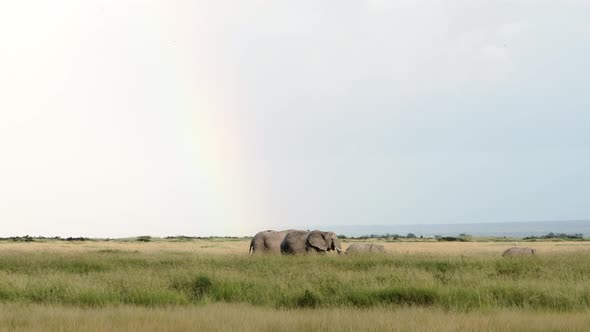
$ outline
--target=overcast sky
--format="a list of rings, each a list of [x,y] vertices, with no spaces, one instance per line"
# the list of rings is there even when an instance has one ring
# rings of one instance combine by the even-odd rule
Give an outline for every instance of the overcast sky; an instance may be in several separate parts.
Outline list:
[[[246,235],[270,228],[339,225],[479,222],[590,219],[590,22],[589,1],[165,1],[29,1],[1,1],[0,7],[0,235],[120,236],[143,235]]]

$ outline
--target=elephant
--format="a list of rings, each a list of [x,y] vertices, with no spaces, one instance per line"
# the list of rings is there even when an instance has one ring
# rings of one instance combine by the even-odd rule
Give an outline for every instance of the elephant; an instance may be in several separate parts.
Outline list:
[[[296,231],[291,229],[291,230],[278,231],[270,230],[262,231],[256,234],[252,239],[250,245],[249,252],[254,254],[259,253],[268,253],[281,254],[281,243],[285,237],[289,232]]]
[[[308,253],[325,252],[333,250],[337,251],[339,253],[343,252],[341,249],[341,244],[334,232],[325,232],[317,230],[312,231],[293,231],[288,233],[283,240],[281,244],[281,252],[284,254],[293,254]]]
[[[535,255],[536,251],[537,250],[532,248],[526,247],[513,247],[508,249],[501,255],[504,257],[516,256],[531,255]]]
[[[384,246],[375,244],[365,243],[354,243],[349,246],[346,250],[346,254],[371,253],[386,253]]]

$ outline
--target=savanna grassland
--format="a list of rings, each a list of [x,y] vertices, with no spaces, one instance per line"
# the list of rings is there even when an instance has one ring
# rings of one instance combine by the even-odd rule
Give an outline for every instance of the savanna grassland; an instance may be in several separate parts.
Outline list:
[[[332,254],[308,256],[248,256],[249,240],[156,240],[149,242],[127,241],[67,241],[46,240],[31,242],[0,241],[0,330],[350,330],[497,330],[586,330],[590,324],[590,242],[538,242],[526,244],[538,248],[538,256],[502,258],[500,253],[512,243],[492,242],[380,242],[390,251],[387,255],[349,256]]]

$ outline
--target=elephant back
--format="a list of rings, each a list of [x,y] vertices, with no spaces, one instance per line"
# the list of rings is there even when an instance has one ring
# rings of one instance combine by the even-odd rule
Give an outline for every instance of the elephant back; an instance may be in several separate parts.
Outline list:
[[[307,245],[307,239],[310,233],[309,231],[295,230],[287,233],[281,243],[280,248],[281,253],[286,254],[295,254],[302,253],[306,252],[307,248],[306,243]]]
[[[535,255],[536,251],[536,249],[527,247],[513,247],[503,251],[505,252],[501,255],[504,257],[521,256],[531,255]]]
[[[266,230],[258,233],[254,236],[251,242],[250,247],[251,252],[256,253],[270,253],[277,254],[281,252],[281,248],[280,247],[283,240],[288,233],[295,230],[273,231],[275,230]]]
[[[385,248],[381,245],[374,244],[368,243],[354,243],[349,246],[346,250],[347,255],[348,254],[365,253],[385,253]]]

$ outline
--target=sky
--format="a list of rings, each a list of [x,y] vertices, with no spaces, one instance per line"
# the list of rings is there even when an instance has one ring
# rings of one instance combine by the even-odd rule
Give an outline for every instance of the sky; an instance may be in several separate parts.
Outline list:
[[[586,1],[384,1],[234,1],[24,0],[0,2],[0,236],[22,235],[116,237],[143,235],[250,235],[262,229],[324,227],[332,225],[381,225],[589,219],[590,215],[590,98],[588,90],[590,78],[590,3]]]

